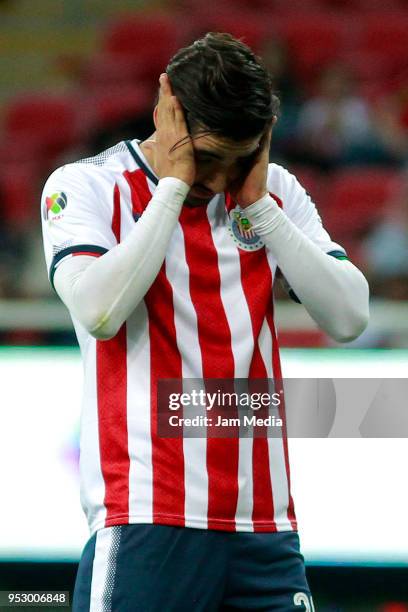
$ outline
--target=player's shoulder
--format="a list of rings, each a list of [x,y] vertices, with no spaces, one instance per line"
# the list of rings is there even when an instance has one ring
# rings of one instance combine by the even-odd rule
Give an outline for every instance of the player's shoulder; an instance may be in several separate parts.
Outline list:
[[[301,207],[302,209],[315,207],[310,197],[295,175],[286,168],[276,163],[269,163],[267,185],[268,190],[275,198],[280,200],[282,209],[290,216],[298,212]]]
[[[107,173],[121,173],[127,169],[132,161],[132,156],[130,152],[128,141],[122,141],[102,151],[93,156],[81,159],[73,163],[74,166],[87,172],[95,172],[96,174]]]
[[[120,175],[129,168],[132,159],[127,146],[125,142],[120,142],[115,145],[93,156],[79,159],[71,162],[59,167],[52,172],[46,181],[46,185],[54,183],[63,184],[74,187],[82,187],[100,188],[104,185],[109,185],[117,180],[118,175]]]
[[[270,192],[276,195],[281,199],[295,196],[297,191],[302,188],[296,176],[290,172],[287,168],[276,163],[270,163],[268,167],[268,174],[267,185]]]

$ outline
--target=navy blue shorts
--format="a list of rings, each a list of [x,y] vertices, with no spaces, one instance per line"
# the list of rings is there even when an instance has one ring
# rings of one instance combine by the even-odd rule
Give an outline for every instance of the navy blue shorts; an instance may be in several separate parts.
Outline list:
[[[258,533],[232,533],[219,531],[146,524],[134,524],[103,528],[93,535],[86,545],[79,565],[73,600],[73,612],[191,612],[276,611],[285,612],[314,611],[313,604],[305,574],[304,560],[299,550],[299,538],[296,532]]]

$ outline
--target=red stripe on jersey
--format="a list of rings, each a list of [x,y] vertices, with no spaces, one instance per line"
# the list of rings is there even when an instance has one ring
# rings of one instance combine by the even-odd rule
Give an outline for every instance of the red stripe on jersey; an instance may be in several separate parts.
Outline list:
[[[94,253],[85,251],[82,251],[78,252],[72,253],[72,256],[84,255],[96,257],[100,257],[102,255],[99,253]]]
[[[180,222],[184,233],[186,258],[189,269],[190,294],[197,316],[198,337],[201,350],[203,373],[204,378],[234,378],[234,358],[232,350],[230,330],[222,302],[220,290],[221,283],[217,252],[213,242],[206,206],[193,208],[184,207],[180,216]],[[239,438],[219,439],[207,437],[208,507],[208,529],[218,528],[235,531],[235,517],[238,495],[238,470]]]
[[[269,191],[270,196],[274,199],[280,208],[283,209],[283,203],[282,201],[277,195],[270,192]]]
[[[178,350],[174,318],[173,297],[172,288],[166,276],[164,263],[144,299],[148,311],[149,321],[151,385],[151,427],[153,483],[153,523],[184,526],[185,500],[183,439],[165,439],[158,436],[157,428],[158,424],[157,387],[159,379],[180,379],[180,392],[182,392],[182,367],[181,356]],[[130,187],[133,213],[142,214],[152,197],[145,175],[141,169],[131,172],[127,171],[123,173]]]
[[[112,230],[118,243],[120,242],[121,226],[121,203],[119,187],[116,183],[114,189],[113,207],[112,226]]]
[[[259,349],[258,339],[266,312],[271,308],[272,294],[272,276],[264,249],[253,252],[247,252],[239,249],[241,269],[241,281],[251,317],[254,342],[254,351],[249,374],[249,379],[260,378],[267,379],[268,374]],[[271,477],[269,463],[269,450],[266,430],[257,432],[253,440],[253,511],[252,516],[254,531],[265,530],[265,523],[271,524],[271,530],[276,531],[276,525],[274,519],[274,509]],[[270,392],[267,386],[262,390],[257,387],[257,392]],[[258,411],[257,416],[268,416],[262,414]]]
[[[182,365],[181,356],[178,350],[174,318],[173,297],[172,288],[166,276],[164,263],[159,273],[144,299],[148,310],[149,320],[150,351],[151,367],[151,425],[153,480],[153,522],[164,524],[185,526],[185,500],[183,438],[171,439],[160,438],[157,431],[158,425],[157,384],[160,379],[179,379],[181,388],[177,391],[182,393]]]
[[[131,191],[132,211],[134,213],[142,214],[152,197],[148,184],[146,176],[140,168],[134,171],[126,171],[122,174],[127,181]]]
[[[129,477],[130,461],[128,451],[127,411],[127,356],[126,323],[121,328],[115,337],[106,341],[96,341],[96,357],[98,420],[101,469],[105,484],[105,491],[104,504],[106,508],[105,526],[116,524],[118,519],[124,522],[128,522],[129,514]],[[116,184],[114,191],[114,201],[112,221],[112,230],[118,242],[120,241],[121,217],[119,189]]]
[[[184,526],[185,502],[183,441],[179,439],[166,439],[158,437],[157,428],[158,423],[157,384],[160,379],[172,378],[180,380],[180,392],[182,392],[182,366],[181,357],[178,351],[174,316],[172,287],[167,280],[164,263],[154,282],[145,296],[144,300],[148,311],[149,321],[151,384],[151,427],[153,483],[153,521],[157,523]],[[145,173],[140,169],[131,172],[126,170],[123,174],[131,190],[132,213],[142,214],[152,197]]]
[[[129,505],[129,474],[130,462],[128,452],[127,417],[127,364],[126,327],[124,324],[115,337],[107,341],[96,341],[98,421],[101,469],[105,484],[105,493],[104,504],[106,508],[105,527],[117,523],[118,518],[128,523]]]
[[[285,408],[284,402],[281,402],[279,406],[279,413],[283,423],[282,428],[282,435],[284,451],[286,473],[287,477],[289,496],[287,515],[293,529],[297,531],[297,522],[294,507],[293,499],[291,493],[290,472],[286,423]],[[279,392],[280,389],[283,389],[283,384],[278,342],[274,319],[274,312],[273,301],[272,303],[272,312],[267,314],[267,319],[272,337],[272,349],[273,353],[272,357],[273,361],[273,371],[275,383],[275,392]]]

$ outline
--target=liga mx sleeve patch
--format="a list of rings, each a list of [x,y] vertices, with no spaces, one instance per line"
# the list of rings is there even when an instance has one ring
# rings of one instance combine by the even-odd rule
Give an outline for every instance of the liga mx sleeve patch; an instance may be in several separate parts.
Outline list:
[[[46,196],[43,204],[42,213],[44,221],[51,219],[57,219],[61,216],[62,212],[66,207],[68,203],[67,195],[63,192],[56,192],[49,196]]]

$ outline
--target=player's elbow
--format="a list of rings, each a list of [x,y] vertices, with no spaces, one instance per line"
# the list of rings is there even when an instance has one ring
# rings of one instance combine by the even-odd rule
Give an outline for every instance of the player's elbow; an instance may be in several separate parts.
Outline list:
[[[90,330],[88,330],[91,335],[95,338],[102,341],[111,339],[115,337],[119,331],[120,326],[114,325],[108,322],[109,323],[101,324]]]
[[[367,327],[369,319],[369,313],[368,300],[367,304],[358,308],[351,308],[347,314],[347,316],[344,316],[333,331],[331,335],[333,339],[340,343],[345,343],[350,342],[358,338]]]
[[[102,329],[93,330],[89,332],[95,339],[103,341],[109,340],[115,337],[117,333],[118,330],[113,330],[109,328],[100,328]]]
[[[367,326],[369,319],[369,286],[367,281],[360,271],[357,271],[349,281],[348,285],[343,291],[339,291],[336,309],[336,314],[332,319],[334,322],[331,336],[338,342],[343,343],[351,342],[360,336]]]
[[[112,316],[98,312],[91,313],[83,322],[83,325],[91,336],[98,340],[109,340],[116,336],[121,326],[121,325],[114,321]]]
[[[368,322],[368,318],[362,318],[357,319],[347,326],[340,330],[336,330],[332,335],[333,339],[340,343],[346,343],[350,342],[354,340],[360,336],[367,326]]]

